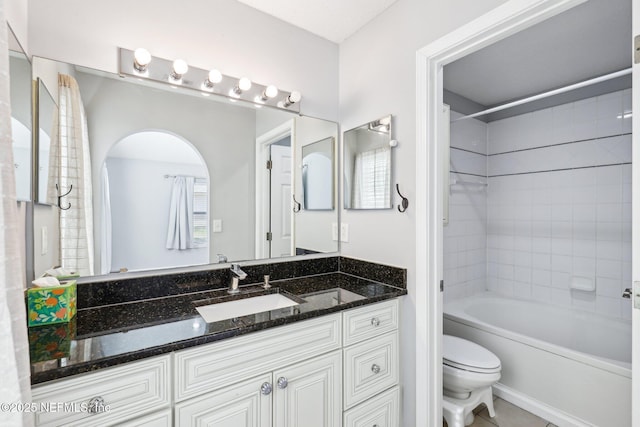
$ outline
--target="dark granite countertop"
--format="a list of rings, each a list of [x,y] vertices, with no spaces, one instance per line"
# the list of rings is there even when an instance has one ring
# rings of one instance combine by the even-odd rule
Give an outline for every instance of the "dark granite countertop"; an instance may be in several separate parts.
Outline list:
[[[339,272],[331,272],[313,276],[272,281],[272,288],[266,291],[257,285],[242,286],[240,295],[231,296],[222,288],[139,301],[80,309],[71,323],[29,328],[31,359],[31,383],[36,384],[95,370],[257,331],[405,295],[406,289]],[[196,306],[261,295],[269,293],[281,293],[300,303],[295,306],[207,324],[196,310]],[[339,287],[350,292],[343,295],[333,290]]]

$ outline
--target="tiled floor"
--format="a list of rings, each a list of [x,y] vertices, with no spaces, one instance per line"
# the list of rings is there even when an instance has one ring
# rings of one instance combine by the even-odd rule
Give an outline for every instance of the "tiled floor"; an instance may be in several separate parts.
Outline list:
[[[493,418],[490,417],[484,404],[474,412],[476,415],[472,427],[556,427],[555,425],[524,410],[506,401],[499,398],[494,398],[494,408],[497,415]],[[447,427],[447,423],[443,421],[443,426]]]

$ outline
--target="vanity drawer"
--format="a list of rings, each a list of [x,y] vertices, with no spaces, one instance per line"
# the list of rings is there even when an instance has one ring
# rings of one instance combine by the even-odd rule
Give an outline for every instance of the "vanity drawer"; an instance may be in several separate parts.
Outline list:
[[[383,427],[399,427],[399,414],[400,396],[399,387],[397,386],[373,398],[364,403],[349,410],[344,414],[344,423],[343,427],[370,427],[374,426]]]
[[[167,409],[162,411],[141,417],[134,420],[123,423],[118,424],[118,427],[173,427],[172,418],[172,413],[171,409]]]
[[[394,299],[386,302],[369,305],[359,308],[343,312],[343,328],[344,346],[348,346],[390,331],[397,330],[399,321],[398,316],[398,300]]]
[[[337,313],[270,329],[182,351],[175,353],[175,401],[178,402],[197,395],[219,389],[261,374],[290,364],[299,362],[339,348],[341,341],[341,315]]]
[[[32,388],[32,401],[44,404],[61,404],[68,405],[69,413],[62,406],[54,411],[35,413],[35,425],[40,426],[103,426],[118,425],[139,416],[170,405],[170,356],[167,355],[86,374]],[[91,413],[87,409],[91,401],[97,402],[100,398],[109,409],[98,413]]]
[[[399,379],[398,348],[398,332],[392,332],[370,340],[344,349],[344,383],[345,409],[350,408],[379,393],[397,384]]]

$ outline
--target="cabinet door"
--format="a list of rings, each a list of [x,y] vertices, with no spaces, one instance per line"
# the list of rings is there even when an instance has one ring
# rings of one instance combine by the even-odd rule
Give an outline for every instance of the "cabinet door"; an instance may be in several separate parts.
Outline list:
[[[274,372],[274,425],[278,427],[340,427],[342,415],[341,352],[339,351],[278,370]]]
[[[272,415],[272,377],[270,373],[232,385],[211,393],[176,404],[175,409],[175,427],[200,426],[231,427],[270,427]]]

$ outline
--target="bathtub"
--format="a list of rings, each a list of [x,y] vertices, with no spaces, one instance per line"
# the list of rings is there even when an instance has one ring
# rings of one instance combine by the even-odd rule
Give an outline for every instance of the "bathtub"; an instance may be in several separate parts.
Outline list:
[[[513,299],[487,292],[475,296],[449,302],[444,306],[444,333],[461,337],[480,344],[495,353],[502,361],[502,379],[493,389],[496,395],[560,426],[631,426],[631,323],[583,311],[569,309],[528,301]]]

